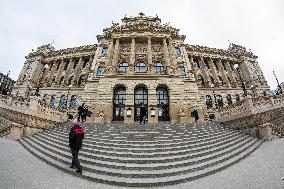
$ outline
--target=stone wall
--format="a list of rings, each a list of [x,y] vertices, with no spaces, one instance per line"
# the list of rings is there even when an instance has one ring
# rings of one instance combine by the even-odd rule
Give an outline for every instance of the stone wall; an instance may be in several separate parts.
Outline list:
[[[216,120],[220,122],[229,127],[240,130],[258,137],[269,138],[273,135],[284,136],[284,95],[277,96],[265,97],[251,98],[249,97],[243,100],[242,102],[234,104],[233,106],[224,108],[219,111],[216,115]]]

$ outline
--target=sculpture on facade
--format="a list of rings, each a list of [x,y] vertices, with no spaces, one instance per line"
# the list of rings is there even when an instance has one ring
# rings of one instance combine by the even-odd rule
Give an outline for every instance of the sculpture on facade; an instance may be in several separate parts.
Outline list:
[[[99,109],[97,113],[97,117],[102,118],[104,118],[104,113],[102,109]]]
[[[180,108],[179,111],[178,116],[179,114],[180,119],[182,117],[185,117],[185,113],[184,108]]]

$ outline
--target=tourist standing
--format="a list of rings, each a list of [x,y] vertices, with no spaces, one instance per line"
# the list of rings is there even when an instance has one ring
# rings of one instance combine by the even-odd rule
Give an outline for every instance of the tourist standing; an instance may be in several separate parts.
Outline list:
[[[81,115],[82,119],[82,122],[85,122],[86,120],[87,115],[88,111],[88,107],[86,105],[81,108],[83,108],[82,113],[82,117]]]
[[[69,145],[72,155],[72,162],[70,166],[70,168],[77,168],[76,173],[81,174],[82,174],[82,170],[79,159],[78,158],[79,151],[82,146],[82,141],[84,138],[84,129],[81,127],[80,126],[77,120],[75,119],[72,123],[74,124],[70,130],[69,135]]]
[[[192,114],[192,117],[195,117],[195,122],[197,122],[199,118],[199,115],[197,109],[196,111],[196,107],[191,114]]]
[[[78,107],[78,122],[80,122],[80,118],[83,122],[83,117],[84,107],[83,109],[84,105],[84,102],[82,105]]]
[[[141,101],[140,105],[141,103],[140,116],[140,123],[141,125],[142,121],[143,121],[145,125],[145,121],[146,117],[144,119],[144,116],[146,116],[146,107],[145,106]]]

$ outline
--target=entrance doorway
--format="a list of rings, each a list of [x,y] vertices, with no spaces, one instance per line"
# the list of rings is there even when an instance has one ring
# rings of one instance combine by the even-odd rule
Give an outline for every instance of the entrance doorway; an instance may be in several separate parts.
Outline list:
[[[134,119],[135,121],[139,121],[140,117],[141,106],[141,102],[143,103],[146,108],[146,116],[148,116],[148,90],[144,87],[137,87],[134,92]]]
[[[169,110],[169,99],[168,90],[166,88],[162,87],[158,87],[156,90],[157,103],[158,113],[158,121],[170,121]]]
[[[113,108],[113,121],[124,121],[125,102],[126,98],[126,91],[125,87],[119,87],[114,91]]]

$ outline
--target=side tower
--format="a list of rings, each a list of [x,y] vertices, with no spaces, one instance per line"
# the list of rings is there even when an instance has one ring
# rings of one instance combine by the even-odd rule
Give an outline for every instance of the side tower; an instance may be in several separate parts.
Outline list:
[[[244,84],[250,95],[256,96],[267,95],[271,93],[269,87],[261,69],[257,61],[258,57],[251,52],[252,51],[247,51],[246,48],[239,45],[234,44],[230,44],[228,51],[237,57],[240,63],[238,68],[240,72],[243,79]]]

